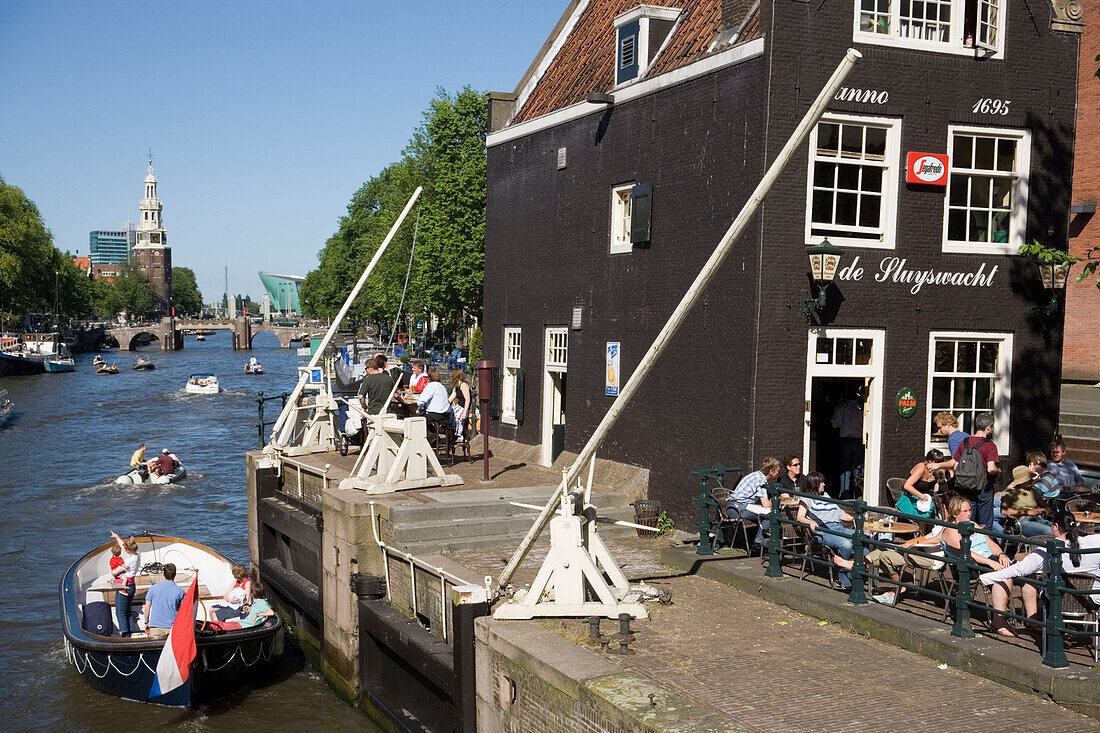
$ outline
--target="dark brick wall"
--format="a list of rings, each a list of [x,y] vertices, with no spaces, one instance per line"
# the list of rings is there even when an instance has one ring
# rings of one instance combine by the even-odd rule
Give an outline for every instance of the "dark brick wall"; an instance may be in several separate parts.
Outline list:
[[[532,444],[540,442],[544,328],[549,325],[569,325],[573,305],[584,305],[584,328],[570,332],[566,402],[566,451],[579,451],[613,400],[604,395],[605,342],[621,341],[623,380],[631,373],[759,179],[763,84],[762,63],[758,59],[570,123],[489,149],[486,235],[485,354],[500,363],[504,324],[523,327],[522,366],[527,373],[525,420],[517,429],[494,423],[493,434]],[[654,467],[650,494],[670,498],[691,485],[690,470],[719,460],[732,461],[746,454],[750,432],[746,417],[751,394],[729,385],[747,385],[751,362],[758,225],[754,222],[604,445],[599,456]],[[653,183],[652,245],[628,254],[609,255],[611,186],[630,181]],[[556,150],[568,148],[568,168],[556,170]],[[654,460],[654,443],[664,443],[659,462]]]
[[[500,363],[503,325],[523,327],[523,367],[527,374],[525,421],[518,429],[493,423],[493,434],[531,444],[540,442],[544,326],[569,324],[572,306],[585,305],[583,330],[570,332],[566,450],[578,451],[612,402],[603,395],[605,341],[622,342],[622,377],[628,376],[852,40],[852,0],[806,3],[777,0],[762,3],[761,27],[770,31],[763,58],[488,149],[485,302],[485,354]],[[801,451],[808,326],[800,311],[800,291],[808,285],[804,252],[807,156],[803,145],[709,289],[601,450],[600,456],[651,468],[650,497],[660,499],[683,526],[692,515],[690,470],[718,463],[751,467],[765,456]],[[992,288],[926,286],[915,296],[902,283],[841,282],[829,326],[886,329],[881,476],[904,475],[924,450],[929,331],[964,330],[1014,333],[1009,469],[1027,448],[1045,443],[1056,423],[1062,323],[1045,333],[1029,319],[1029,297],[1041,291],[1033,265],[1013,256],[943,254],[944,190],[908,188],[900,176],[896,250],[846,249],[873,273],[881,256],[907,257],[910,267],[969,272],[983,262],[1000,268]],[[1027,238],[1065,243],[1074,117],[1077,36],[1049,31],[1049,6],[1010,3],[1006,59],[984,62],[961,56],[868,46],[847,86],[889,91],[889,103],[879,106],[834,102],[830,110],[902,117],[901,168],[906,151],[945,152],[949,123],[1028,128],[1033,132]],[[634,180],[653,183],[653,246],[627,255],[608,256],[610,186]],[[893,410],[893,396],[905,385],[918,393],[918,416],[904,421]],[[1008,116],[973,115],[974,103],[984,97],[1012,100]],[[556,171],[556,150],[568,147],[568,168]]]

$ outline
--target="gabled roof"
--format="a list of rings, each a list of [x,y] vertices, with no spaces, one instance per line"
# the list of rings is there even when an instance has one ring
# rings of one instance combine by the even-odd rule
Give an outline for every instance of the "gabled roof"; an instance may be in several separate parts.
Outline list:
[[[582,101],[588,92],[610,92],[614,87],[615,17],[641,4],[638,0],[573,0],[552,34],[517,89],[517,105],[509,124],[526,121]],[[645,0],[645,5],[676,8],[682,11],[669,37],[646,73],[645,79],[665,73],[728,47],[712,48],[722,30],[722,0]],[[731,30],[745,26],[735,44],[754,39],[759,35],[757,3],[748,0],[732,3],[726,0],[727,5],[741,4],[745,9]],[[545,66],[540,76],[538,66]]]

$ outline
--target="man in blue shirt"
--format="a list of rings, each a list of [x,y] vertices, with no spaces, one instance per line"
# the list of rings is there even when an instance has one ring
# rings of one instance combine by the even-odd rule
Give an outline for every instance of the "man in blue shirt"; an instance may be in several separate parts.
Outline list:
[[[174,582],[176,574],[176,566],[172,563],[166,563],[163,570],[164,581],[156,584],[147,592],[144,607],[144,617],[146,621],[146,631],[149,637],[156,638],[163,638],[168,636],[182,601],[186,592]]]
[[[961,442],[971,436],[959,428],[958,419],[951,412],[944,411],[937,413],[934,417],[934,422],[937,428],[938,432],[946,437],[949,449],[948,454],[953,457]]]

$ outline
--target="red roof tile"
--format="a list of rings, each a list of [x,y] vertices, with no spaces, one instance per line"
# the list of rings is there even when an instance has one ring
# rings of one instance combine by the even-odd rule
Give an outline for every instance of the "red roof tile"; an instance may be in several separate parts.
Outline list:
[[[511,124],[529,120],[582,101],[587,93],[611,91],[614,87],[615,17],[639,5],[638,0],[591,0],[541,78],[516,114]],[[722,29],[722,0],[645,0],[647,5],[680,8],[682,12],[664,48],[646,73],[646,78],[665,73],[704,57]],[[755,38],[759,32],[755,14],[737,43]]]

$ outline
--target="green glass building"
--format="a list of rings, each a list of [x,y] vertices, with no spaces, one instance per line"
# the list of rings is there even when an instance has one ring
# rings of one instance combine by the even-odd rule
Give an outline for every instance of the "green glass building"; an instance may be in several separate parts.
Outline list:
[[[259,272],[258,274],[270,298],[274,309],[284,314],[301,313],[298,290],[305,277],[278,274],[266,272]]]

